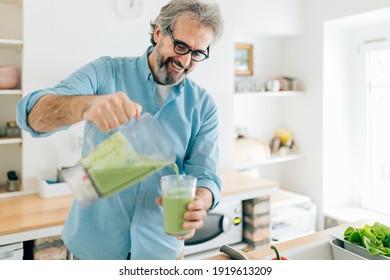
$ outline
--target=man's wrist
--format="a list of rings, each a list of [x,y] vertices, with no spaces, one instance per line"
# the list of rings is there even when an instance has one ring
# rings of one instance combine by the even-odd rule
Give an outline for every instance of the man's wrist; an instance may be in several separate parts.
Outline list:
[[[205,203],[205,210],[208,211],[212,206],[214,201],[214,197],[212,193],[209,188],[203,187],[198,187],[196,191],[196,195],[202,199]]]

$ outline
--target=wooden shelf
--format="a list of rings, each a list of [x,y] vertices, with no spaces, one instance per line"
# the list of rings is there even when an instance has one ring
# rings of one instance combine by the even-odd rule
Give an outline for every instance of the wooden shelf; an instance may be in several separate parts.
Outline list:
[[[285,91],[273,92],[266,91],[262,92],[237,92],[233,95],[238,96],[246,96],[250,95],[250,96],[269,97],[280,97],[299,96],[303,96],[303,91]]]
[[[240,171],[247,170],[259,167],[265,165],[279,163],[303,159],[305,157],[301,154],[296,154],[280,155],[272,154],[270,158],[269,159],[265,159],[257,162],[252,162],[247,164],[243,164],[237,165],[233,168],[237,171]]]
[[[0,90],[0,95],[22,95],[22,93],[23,93],[21,89],[11,89],[9,90]]]
[[[22,138],[18,137],[0,137],[0,145],[5,144],[18,144],[22,143]]]

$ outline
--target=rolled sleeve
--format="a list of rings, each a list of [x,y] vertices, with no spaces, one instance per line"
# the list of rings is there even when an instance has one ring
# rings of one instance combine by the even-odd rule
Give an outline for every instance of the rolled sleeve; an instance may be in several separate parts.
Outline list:
[[[39,99],[45,95],[51,94],[64,95],[90,95],[96,93],[99,85],[106,75],[105,67],[107,63],[107,57],[102,57],[88,64],[87,64],[71,74],[68,78],[62,81],[58,84],[56,86],[32,92],[27,95],[20,100],[17,105],[17,122],[20,128],[30,133],[34,137],[44,137],[49,136],[58,131],[67,129],[71,126],[64,126],[52,132],[44,132],[44,133],[36,131],[29,126],[28,119],[28,115],[31,110]]]
[[[17,112],[16,118],[18,126],[25,131],[29,133],[33,137],[44,137],[52,135],[55,132],[38,132],[31,128],[28,122],[28,115],[31,110],[38,100],[45,95],[52,93],[47,90],[41,90],[39,91],[31,92],[31,93],[27,95],[19,101],[16,108]]]

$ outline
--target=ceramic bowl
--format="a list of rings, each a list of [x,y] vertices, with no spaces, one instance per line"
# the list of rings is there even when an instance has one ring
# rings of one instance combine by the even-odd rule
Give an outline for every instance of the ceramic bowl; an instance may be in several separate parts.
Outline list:
[[[17,87],[19,79],[19,74],[18,67],[15,65],[6,65],[4,66],[0,66],[0,89],[14,89]]]

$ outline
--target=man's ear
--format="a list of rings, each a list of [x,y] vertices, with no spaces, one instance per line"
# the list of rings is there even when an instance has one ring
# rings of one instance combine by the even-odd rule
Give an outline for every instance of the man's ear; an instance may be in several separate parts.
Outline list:
[[[156,44],[159,42],[160,39],[161,41],[162,33],[160,29],[156,23],[156,25],[154,31],[153,37]]]

